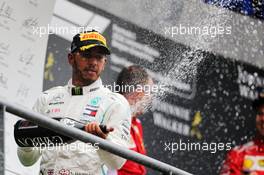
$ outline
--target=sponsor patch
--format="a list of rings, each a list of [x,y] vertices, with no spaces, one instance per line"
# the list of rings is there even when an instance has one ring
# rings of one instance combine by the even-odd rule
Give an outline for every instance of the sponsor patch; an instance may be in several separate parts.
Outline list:
[[[260,167],[264,167],[264,159],[260,159],[259,161],[258,159],[258,164]]]
[[[53,108],[52,110],[51,108],[51,113],[57,113],[61,112],[60,108]]]
[[[92,99],[91,98],[90,104],[93,106],[98,106],[99,102],[101,101],[101,97],[96,97]]]
[[[93,117],[95,117],[97,113],[97,110],[91,109],[93,108],[86,107],[83,113],[83,115]]]
[[[54,169],[48,169],[47,172],[48,175],[54,175]]]
[[[76,95],[83,95],[83,91],[82,87],[73,87],[71,90],[73,96]]]
[[[247,171],[264,171],[264,156],[260,156],[246,155],[243,163],[243,169]]]
[[[60,105],[65,103],[62,101],[58,101],[60,102],[50,102],[49,105]]]
[[[59,172],[59,175],[70,175],[70,170],[65,169],[61,169]]]
[[[80,36],[80,41],[91,40],[97,40],[101,42],[105,45],[106,45],[106,40],[103,36],[96,32],[91,32],[87,33],[81,33]]]

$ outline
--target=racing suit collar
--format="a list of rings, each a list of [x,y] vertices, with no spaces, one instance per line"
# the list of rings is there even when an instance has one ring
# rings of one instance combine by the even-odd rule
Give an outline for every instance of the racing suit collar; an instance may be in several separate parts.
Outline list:
[[[99,77],[96,81],[91,84],[92,85],[80,87],[81,89],[81,94],[78,94],[79,95],[84,95],[89,93],[90,92],[97,90],[103,86],[102,83],[101,77],[100,79]],[[76,95],[76,94],[72,94],[73,91],[71,90],[77,87],[72,84],[72,80],[71,78],[68,82],[68,90],[70,94],[75,95]]]

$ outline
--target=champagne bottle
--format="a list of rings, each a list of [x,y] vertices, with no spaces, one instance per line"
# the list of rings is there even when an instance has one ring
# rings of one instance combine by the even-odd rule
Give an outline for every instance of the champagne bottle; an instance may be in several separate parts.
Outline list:
[[[49,129],[44,128],[36,124],[26,120],[18,120],[14,126],[14,137],[16,142],[18,146],[23,147],[43,147],[60,146],[74,142],[76,139],[63,135]],[[85,124],[70,118],[52,118],[62,123],[69,127],[73,127],[77,128],[81,130],[85,130]],[[107,127],[104,125],[99,125],[101,129],[104,133],[107,133]]]

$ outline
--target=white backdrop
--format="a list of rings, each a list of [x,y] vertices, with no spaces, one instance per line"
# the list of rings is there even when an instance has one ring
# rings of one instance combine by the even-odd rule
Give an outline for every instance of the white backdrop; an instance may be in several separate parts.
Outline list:
[[[51,0],[0,0],[0,34],[1,38],[0,43],[0,98],[8,100],[18,105],[21,105],[28,108],[31,108],[37,97],[42,90],[44,66],[48,35],[38,36],[36,32],[36,27],[45,26],[50,23],[55,1]],[[18,174],[25,175],[38,174],[39,164],[26,169],[19,161],[16,154],[16,149],[17,147],[13,138],[13,126],[17,118],[7,113],[5,117],[5,133],[4,137],[5,147],[5,175]]]

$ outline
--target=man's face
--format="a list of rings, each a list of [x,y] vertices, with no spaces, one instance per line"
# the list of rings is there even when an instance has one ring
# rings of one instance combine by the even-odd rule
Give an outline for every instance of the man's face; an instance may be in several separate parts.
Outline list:
[[[73,72],[74,76],[78,78],[78,80],[84,84],[88,84],[97,80],[101,74],[104,69],[104,68],[106,61],[106,57],[103,53],[100,47],[95,47],[90,49],[88,50],[90,51],[80,52],[81,51],[76,52],[71,55],[69,55],[69,62],[72,66],[73,68]]]
[[[262,105],[258,107],[257,111],[256,122],[256,126],[258,133],[262,136],[264,136],[264,104],[262,104]]]
[[[149,108],[150,110],[152,99],[152,95],[149,91],[147,92],[134,92],[137,94],[137,98],[135,104],[131,105],[132,113],[132,115],[137,117],[138,116],[144,114]],[[151,78],[147,81],[149,82],[144,86],[147,86],[151,88],[153,85],[153,80]]]

